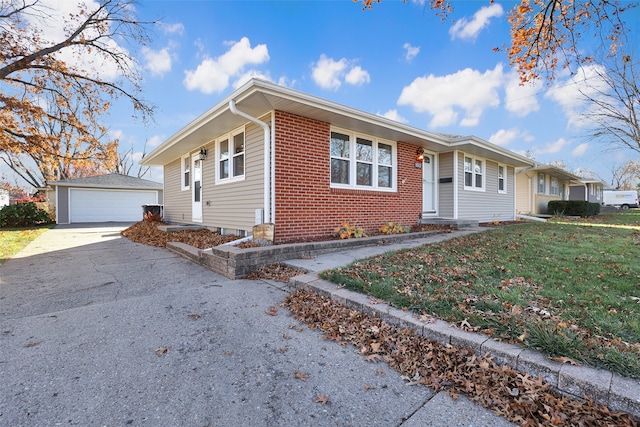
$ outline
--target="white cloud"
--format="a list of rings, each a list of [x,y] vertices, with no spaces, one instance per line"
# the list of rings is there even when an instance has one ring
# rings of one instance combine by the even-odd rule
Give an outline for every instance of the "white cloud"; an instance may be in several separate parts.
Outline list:
[[[585,95],[597,98],[599,93],[606,92],[606,85],[600,77],[605,73],[604,67],[600,65],[590,65],[582,68],[578,73],[564,81],[559,81],[545,93],[545,98],[550,99],[559,104],[562,108],[568,120],[568,128],[580,128],[589,124],[585,119],[584,113],[590,108],[594,108],[593,104],[586,102],[584,96]]]
[[[172,57],[167,47],[157,51],[146,47],[142,47],[142,54],[146,63],[145,68],[149,70],[152,75],[157,75],[161,76],[172,69]]]
[[[480,8],[473,16],[470,20],[464,17],[459,20],[450,28],[449,33],[452,39],[462,39],[475,40],[479,34],[481,30],[485,28],[489,25],[491,18],[499,17],[503,15],[504,11],[501,5],[497,3],[492,4],[492,5]]]
[[[383,114],[379,113],[377,115],[396,121],[402,123],[408,123],[408,120],[400,115],[397,111],[396,109],[393,109],[389,110]]]
[[[509,75],[509,79],[505,88],[505,107],[507,111],[519,117],[523,117],[533,112],[538,111],[540,107],[537,98],[537,93],[542,84],[538,80],[534,83],[528,83],[524,85],[520,85],[520,79],[517,72],[513,72]]]
[[[155,135],[153,136],[147,140],[146,144],[149,148],[153,148],[156,147],[162,143],[165,139],[164,135]]]
[[[312,76],[315,83],[322,88],[336,90],[342,85],[343,81],[349,84],[356,85],[360,85],[370,82],[370,74],[359,66],[352,66],[350,61],[345,58],[336,61],[332,58],[327,57],[325,54],[321,54],[320,59],[312,66]]]
[[[517,128],[511,128],[509,129],[501,129],[496,132],[490,136],[488,140],[492,143],[501,146],[507,146],[512,142],[516,140],[521,140],[529,142],[533,140],[533,136],[526,132],[521,131]]]
[[[460,122],[461,126],[474,126],[478,124],[480,117],[485,109],[498,106],[500,101],[497,89],[501,86],[503,79],[503,70],[501,64],[497,64],[493,70],[488,70],[483,73],[469,68],[444,76],[438,76],[430,75],[417,78],[408,86],[404,87],[398,100],[398,105],[409,105],[417,112],[427,112],[433,116],[429,126],[438,127],[452,125],[458,120],[459,112],[456,110],[464,110],[464,116]]]
[[[575,157],[579,157],[585,154],[589,148],[589,144],[587,143],[582,143],[575,147],[572,151],[572,155]]]
[[[185,29],[183,24],[181,23],[175,23],[171,24],[167,23],[162,23],[158,24],[160,25],[165,34],[176,34],[180,35],[184,34]]]
[[[364,70],[359,66],[355,67],[351,68],[349,72],[345,76],[345,82],[354,85],[361,85],[365,83],[370,83],[370,77],[369,73],[365,70]]]
[[[534,155],[554,154],[560,152],[570,142],[563,138],[559,138],[557,141],[546,144],[540,147],[534,147],[532,151]]]
[[[332,58],[328,58],[325,54],[321,54],[320,58],[313,68],[312,76],[316,84],[325,89],[338,89],[341,85],[341,78],[344,74],[345,70],[347,67],[347,61],[344,57],[338,61],[333,60]]]
[[[220,92],[229,86],[229,80],[233,77],[239,76],[247,65],[252,64],[261,64],[269,60],[269,56],[267,46],[263,43],[252,48],[248,37],[243,37],[239,42],[229,42],[229,50],[217,58],[213,58],[205,57],[195,70],[186,70],[183,83],[188,90],[198,90],[206,94],[210,94],[216,92]]]
[[[419,53],[420,51],[420,47],[416,47],[412,46],[408,43],[404,43],[403,47],[406,51],[405,55],[405,59],[407,62],[411,62]]]

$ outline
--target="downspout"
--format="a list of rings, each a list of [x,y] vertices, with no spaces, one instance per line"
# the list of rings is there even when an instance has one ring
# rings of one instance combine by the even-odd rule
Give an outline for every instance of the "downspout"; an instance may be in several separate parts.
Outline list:
[[[237,109],[234,100],[229,100],[229,109],[234,114],[242,117],[262,127],[264,131],[264,180],[264,223],[268,223],[271,222],[271,177],[269,164],[271,160],[270,150],[271,142],[271,133],[269,125]]]

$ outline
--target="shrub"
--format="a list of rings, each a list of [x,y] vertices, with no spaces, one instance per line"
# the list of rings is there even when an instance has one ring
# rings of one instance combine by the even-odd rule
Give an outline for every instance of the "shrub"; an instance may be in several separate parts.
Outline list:
[[[597,215],[600,211],[600,205],[597,203],[591,203],[586,201],[574,200],[555,200],[548,203],[548,211],[555,214],[558,213],[562,213],[563,215],[572,216],[588,217]]]
[[[395,223],[391,221],[388,221],[379,228],[380,232],[384,234],[395,234],[408,233],[412,228],[404,225],[400,223]]]
[[[47,224],[52,222],[47,211],[38,208],[34,202],[27,202],[6,206],[0,210],[0,227],[27,227],[37,225]]]
[[[352,238],[357,238],[366,237],[366,234],[363,228],[352,225],[345,221],[341,226],[336,228],[335,231],[339,238],[343,239]]]

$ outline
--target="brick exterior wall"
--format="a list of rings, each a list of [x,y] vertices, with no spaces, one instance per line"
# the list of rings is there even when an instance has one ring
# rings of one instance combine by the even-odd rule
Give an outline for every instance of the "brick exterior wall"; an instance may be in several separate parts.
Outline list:
[[[330,124],[283,112],[275,111],[275,241],[279,243],[294,240],[333,235],[335,228],[345,221],[369,231],[376,230],[388,220],[408,225],[416,224],[422,209],[422,169],[414,168],[416,146],[400,142],[397,145],[397,192],[389,192],[330,188]]]

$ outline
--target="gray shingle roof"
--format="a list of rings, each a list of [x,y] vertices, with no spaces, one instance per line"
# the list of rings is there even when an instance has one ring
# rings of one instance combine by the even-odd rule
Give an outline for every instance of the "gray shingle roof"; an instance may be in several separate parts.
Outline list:
[[[163,184],[157,182],[144,179],[116,173],[64,180],[47,183],[52,186],[81,187],[110,188],[133,189],[154,189],[159,190],[163,189]]]

